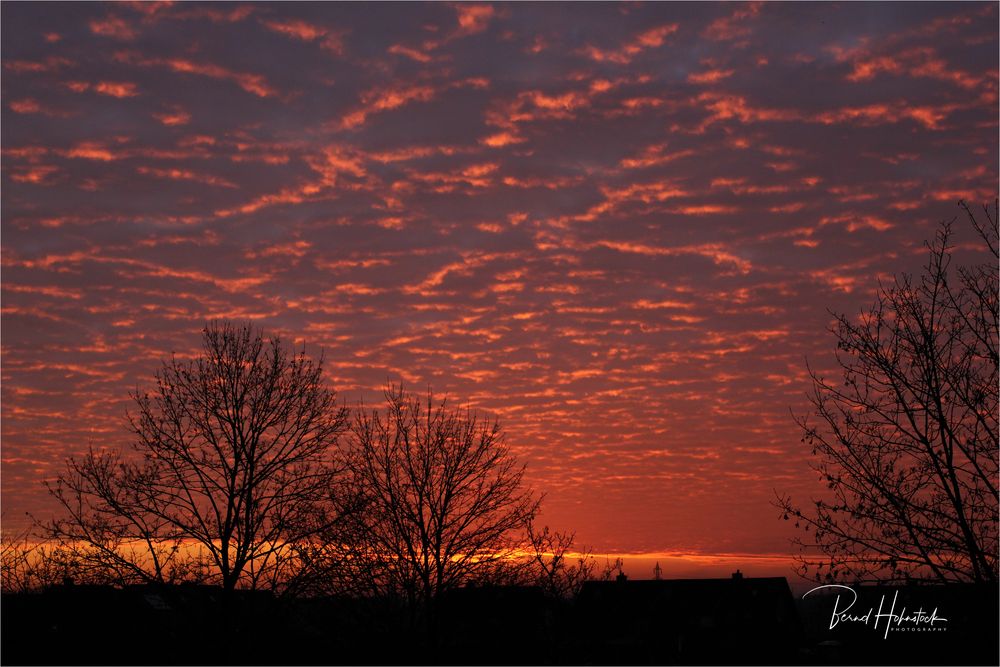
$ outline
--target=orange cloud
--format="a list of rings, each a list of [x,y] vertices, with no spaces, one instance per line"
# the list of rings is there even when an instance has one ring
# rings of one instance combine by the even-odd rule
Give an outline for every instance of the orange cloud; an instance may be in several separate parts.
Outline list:
[[[457,261],[451,262],[431,272],[421,283],[414,285],[405,285],[401,288],[404,293],[411,294],[423,294],[432,292],[441,285],[449,274],[468,275],[478,268],[503,257],[502,254],[477,251],[463,252]]]
[[[230,188],[237,188],[236,184],[222,178],[207,174],[184,169],[171,168],[167,169],[141,166],[136,169],[138,173],[151,176],[157,178],[171,180],[186,180],[199,182],[214,186]]]
[[[496,148],[518,143],[522,143],[526,140],[511,132],[500,132],[480,139],[480,143],[490,147]]]
[[[190,135],[183,138],[179,141],[179,145],[187,147],[208,146],[213,146],[219,142],[214,137],[205,135]]]
[[[946,61],[938,57],[933,47],[922,47],[909,49],[894,55],[871,55],[860,49],[841,49],[835,46],[829,49],[839,61],[851,62],[853,69],[846,79],[853,82],[866,82],[881,73],[904,75],[916,78],[930,78],[948,82],[967,90],[971,90],[986,84],[990,81],[987,77],[974,75],[958,69],[950,68]]]
[[[20,147],[3,147],[3,156],[9,158],[22,159],[31,162],[36,162],[49,153],[48,149],[42,146],[24,146]]]
[[[688,190],[670,183],[657,181],[648,183],[634,183],[622,188],[602,188],[602,193],[607,198],[608,203],[615,204],[630,200],[637,200],[647,203],[661,202],[674,198],[689,196],[691,194]]]
[[[660,144],[646,147],[636,157],[625,158],[620,161],[619,165],[627,169],[645,168],[669,163],[675,160],[691,156],[695,154],[694,149],[689,149],[667,153],[668,144]]]
[[[641,299],[630,304],[630,307],[642,310],[655,309],[690,309],[694,307],[692,303],[674,300],[666,300],[652,301],[648,299]]]
[[[24,99],[12,101],[8,103],[8,107],[17,113],[27,114],[34,113],[43,113],[42,108],[39,102],[31,98],[26,98]]]
[[[260,250],[248,252],[247,256],[251,258],[276,256],[281,257],[287,257],[300,258],[306,255],[313,245],[308,241],[300,239],[293,241],[267,246]]]
[[[8,107],[16,113],[23,114],[38,114],[55,117],[66,117],[72,115],[71,113],[50,107],[41,103],[33,98],[21,98],[23,99],[13,100],[8,103]]]
[[[290,19],[282,21],[276,20],[261,20],[262,24],[270,30],[304,41],[313,41],[327,34],[327,30],[322,27],[313,25],[301,20]]]
[[[862,281],[859,277],[844,274],[840,267],[828,269],[820,269],[809,272],[809,276],[814,280],[823,283],[829,288],[835,291],[850,293],[862,285]]]
[[[229,217],[236,214],[248,214],[253,213],[264,208],[286,204],[298,204],[307,201],[315,200],[322,190],[320,185],[313,183],[307,183],[297,187],[285,188],[276,193],[261,195],[247,203],[230,209],[220,209],[215,211],[216,217]]]
[[[137,34],[133,27],[120,17],[108,16],[103,19],[96,19],[89,22],[89,27],[92,33],[103,36],[125,41],[131,41],[135,39]]]
[[[114,153],[103,144],[96,142],[82,142],[65,152],[66,157],[73,158],[107,162],[119,159],[125,156]]]
[[[536,35],[529,46],[524,49],[525,53],[536,54],[540,53],[549,46],[547,40],[541,35]]]
[[[255,7],[251,4],[240,5],[233,3],[224,3],[224,6],[233,8],[227,11],[219,9],[219,5],[210,6],[184,2],[178,8],[171,12],[170,17],[179,20],[194,20],[205,19],[215,23],[236,23],[244,20],[255,12]],[[140,0],[140,4],[149,4]]]
[[[454,5],[457,15],[460,35],[472,35],[486,30],[490,21],[495,15],[494,7],[489,4],[476,2],[474,3],[463,3]]]
[[[17,182],[30,183],[38,185],[46,183],[52,175],[56,174],[59,170],[57,167],[49,165],[34,165],[27,167],[15,168],[10,174],[10,178]]]
[[[702,84],[713,84],[732,76],[735,70],[725,70],[712,69],[701,72],[688,74],[687,80],[689,83]]]
[[[136,84],[132,83],[102,81],[94,84],[93,89],[97,92],[104,95],[120,98],[133,97],[139,95]]]
[[[986,77],[976,76],[957,69],[950,69],[944,60],[933,58],[928,58],[923,62],[913,66],[908,73],[914,77],[920,77],[931,78],[949,82],[966,89],[973,89],[991,81]]]
[[[327,28],[296,19],[281,20],[271,19],[269,20],[261,20],[262,25],[272,31],[301,41],[312,42],[320,40],[320,47],[336,55],[342,55],[345,50],[341,33],[332,32]]]
[[[902,67],[897,61],[890,57],[885,56],[864,60],[858,60],[853,65],[854,69],[847,77],[848,80],[856,82],[869,80],[876,76],[879,72],[888,72],[893,73],[901,71]]]
[[[12,60],[3,63],[3,68],[15,73],[35,73],[54,72],[61,69],[75,66],[75,63],[64,57],[50,56],[42,61]]]
[[[794,203],[772,206],[768,208],[769,212],[776,213],[794,213],[802,210],[806,205],[802,202],[794,202]]]
[[[738,195],[761,195],[780,194],[789,192],[796,188],[790,185],[785,184],[763,185],[748,185],[745,178],[716,178],[711,181],[711,188],[726,188],[731,192]]]
[[[666,37],[672,34],[678,30],[678,24],[667,24],[651,29],[639,34],[633,43],[625,47],[626,53],[635,54],[646,49],[659,48],[665,41]]]
[[[277,90],[272,87],[262,75],[234,71],[212,63],[199,63],[181,58],[145,58],[138,54],[130,52],[120,52],[114,55],[114,59],[119,62],[145,67],[163,67],[178,73],[194,74],[215,79],[232,81],[245,91],[260,97],[271,97],[277,95]]]
[[[595,94],[589,90],[571,90],[559,93],[548,93],[538,90],[522,91],[513,99],[495,101],[485,113],[485,122],[502,130],[479,141],[492,147],[524,142],[518,125],[543,120],[569,120],[574,118],[579,110],[590,107],[592,103],[591,96]]]
[[[494,183],[494,177],[500,166],[496,163],[477,163],[445,172],[436,172],[409,170],[407,176],[411,181],[435,186],[433,190],[440,193],[455,192],[461,185],[479,189],[491,187]]]
[[[562,177],[540,176],[524,178],[519,178],[509,176],[502,178],[502,183],[509,187],[522,188],[526,189],[535,188],[542,188],[554,190],[570,187],[578,185],[583,181],[583,177]]]
[[[432,56],[432,52],[457,39],[483,32],[488,28],[490,22],[496,15],[496,11],[492,5],[482,2],[470,2],[466,3],[455,3],[451,5],[456,12],[458,26],[440,39],[423,41],[418,48],[411,47],[404,44],[395,44],[388,47],[387,52],[396,55],[400,55],[422,63],[445,59],[448,56]],[[429,25],[424,29],[432,29]],[[438,27],[432,27],[436,31]]]
[[[745,98],[739,95],[714,92],[704,92],[695,99],[711,113],[700,125],[701,130],[713,123],[724,120],[735,119],[743,123],[749,123],[767,121],[790,121],[799,119],[801,115],[798,111],[791,109],[782,109],[760,108],[751,106]]]
[[[575,109],[589,104],[589,98],[583,94],[573,91],[569,91],[559,95],[549,95],[539,91],[530,91],[522,94],[521,98],[538,109],[553,112],[571,111]]]
[[[716,264],[732,264],[740,273],[748,273],[752,268],[752,264],[728,250],[720,243],[710,243],[670,247],[654,246],[647,244],[633,242],[599,241],[594,244],[595,247],[604,247],[625,253],[655,256],[695,255],[705,257],[712,260]]]
[[[347,129],[352,129],[365,123],[368,117],[373,114],[398,108],[415,101],[424,102],[431,100],[436,94],[435,89],[429,86],[421,85],[401,85],[397,86],[372,89],[362,94],[360,107],[342,117],[340,121],[340,127]]]
[[[751,32],[751,28],[745,22],[759,15],[763,2],[751,2],[743,4],[739,4],[735,10],[728,16],[720,18],[714,21],[702,32],[702,36],[713,41],[729,41],[746,36]]]
[[[346,175],[357,179],[364,178],[367,174],[361,159],[356,153],[340,146],[326,146],[318,155],[307,156],[305,160],[319,176],[318,180],[305,181],[295,186],[284,188],[278,192],[259,196],[240,206],[215,211],[216,217],[227,217],[237,214],[249,214],[268,207],[289,204],[297,204],[309,201],[318,201],[331,196],[330,189],[342,186],[341,177]]]
[[[622,115],[635,115],[645,109],[662,107],[666,103],[662,99],[655,97],[644,96],[646,97],[639,97],[625,98],[620,101]]]
[[[694,205],[677,207],[671,210],[674,212],[685,215],[701,215],[724,214],[731,214],[739,211],[738,207],[719,205],[708,204],[704,205]]]
[[[597,62],[610,62],[623,65],[631,62],[634,57],[647,50],[658,48],[664,44],[667,37],[678,30],[680,24],[672,23],[663,25],[650,29],[638,34],[634,38],[617,49],[611,50],[605,50],[589,45],[583,50],[583,54]]]
[[[306,159],[312,169],[320,175],[323,184],[330,187],[336,186],[338,177],[343,174],[358,178],[366,177],[367,173],[360,155],[350,149],[336,145],[324,147],[320,157],[311,157]]]
[[[880,232],[884,232],[894,228],[893,224],[877,216],[871,215],[860,215],[852,213],[841,215],[823,217],[818,224],[822,227],[832,224],[843,225],[848,232],[852,233],[864,229],[870,229]]]
[[[407,47],[401,44],[396,44],[389,47],[388,52],[395,55],[401,55],[421,63],[427,63],[432,61],[433,57],[428,54],[413,48]]]
[[[407,161],[426,157],[437,154],[452,154],[453,152],[444,147],[414,146],[398,148],[394,150],[382,151],[367,154],[367,158],[374,161],[382,163],[390,163]]]
[[[497,234],[502,233],[505,229],[503,225],[496,223],[488,223],[484,222],[482,223],[477,223],[476,228],[481,231],[488,233]]]
[[[848,122],[856,122],[862,125],[874,125],[896,123],[906,119],[914,120],[928,129],[938,129],[940,125],[957,106],[949,105],[940,107],[916,106],[902,102],[895,102],[887,104],[875,104],[859,107],[847,107],[821,113],[814,117],[814,121],[824,124],[832,124]]]
[[[175,7],[176,3],[172,0],[123,0],[117,4],[123,6],[140,13],[148,17],[153,17],[165,10]]]
[[[152,117],[164,125],[169,126],[178,126],[185,125],[191,120],[191,115],[178,107],[173,110],[168,112],[153,113]]]

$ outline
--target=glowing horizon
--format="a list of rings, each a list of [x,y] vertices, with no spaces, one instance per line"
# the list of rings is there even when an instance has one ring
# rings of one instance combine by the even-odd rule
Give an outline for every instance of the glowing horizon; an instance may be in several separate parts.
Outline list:
[[[590,559],[594,567],[592,581],[602,576],[604,568],[613,567],[620,558],[622,571],[632,579],[653,579],[653,565],[660,564],[663,579],[704,577],[723,578],[730,576],[735,569],[741,569],[746,577],[787,576],[793,586],[801,585],[801,579],[791,576],[789,569],[795,558],[793,553],[760,554],[750,553],[701,554],[677,551],[626,553],[600,553],[571,550],[563,553],[563,557],[568,565],[575,565],[580,559]],[[193,539],[181,540],[180,549],[190,557],[200,558],[210,569],[214,568],[211,557],[204,545]],[[149,568],[149,563],[141,556],[149,547],[141,540],[132,540],[121,545],[122,552],[131,561]],[[33,535],[27,535],[23,544],[25,548],[33,552],[40,547],[54,547],[58,545]],[[534,557],[534,552],[523,548],[514,548],[505,552],[501,559],[529,559]],[[12,535],[5,533],[2,537],[6,542]],[[544,556],[552,557],[553,552],[543,552]],[[86,547],[86,543],[80,543],[80,547]]]

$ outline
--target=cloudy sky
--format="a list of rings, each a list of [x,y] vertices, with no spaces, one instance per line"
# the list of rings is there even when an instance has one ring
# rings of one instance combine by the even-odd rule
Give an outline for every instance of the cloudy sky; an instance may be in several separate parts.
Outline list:
[[[373,400],[388,378],[497,414],[545,501],[545,521],[603,552],[786,554],[790,528],[769,504],[776,488],[802,498],[817,489],[790,413],[805,411],[805,358],[821,369],[831,367],[830,309],[854,313],[871,300],[878,279],[919,268],[936,223],[956,216],[959,198],[982,203],[996,196],[998,48],[997,3],[691,4],[63,4],[2,4],[2,498],[5,523],[53,511],[40,482],[57,475],[66,457],[93,447],[124,445],[128,391],[147,385],[161,358],[195,350],[207,319],[247,319],[325,355],[328,379],[346,401]],[[959,252],[973,255],[973,234],[959,224]]]

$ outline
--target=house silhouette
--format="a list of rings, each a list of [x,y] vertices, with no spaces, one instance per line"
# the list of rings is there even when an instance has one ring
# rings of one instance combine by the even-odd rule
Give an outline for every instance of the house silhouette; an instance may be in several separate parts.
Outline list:
[[[580,652],[589,662],[629,664],[672,663],[777,663],[794,661],[800,641],[801,630],[794,600],[786,579],[781,577],[750,578],[737,571],[729,578],[707,579],[682,579],[591,581],[584,584],[575,609],[581,623]]]

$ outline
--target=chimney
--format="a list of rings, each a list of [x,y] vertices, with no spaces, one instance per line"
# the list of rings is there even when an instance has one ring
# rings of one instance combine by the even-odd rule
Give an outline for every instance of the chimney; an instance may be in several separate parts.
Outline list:
[[[732,580],[736,581],[741,580],[743,579],[743,575],[739,569],[738,569],[730,576],[732,576]]]

